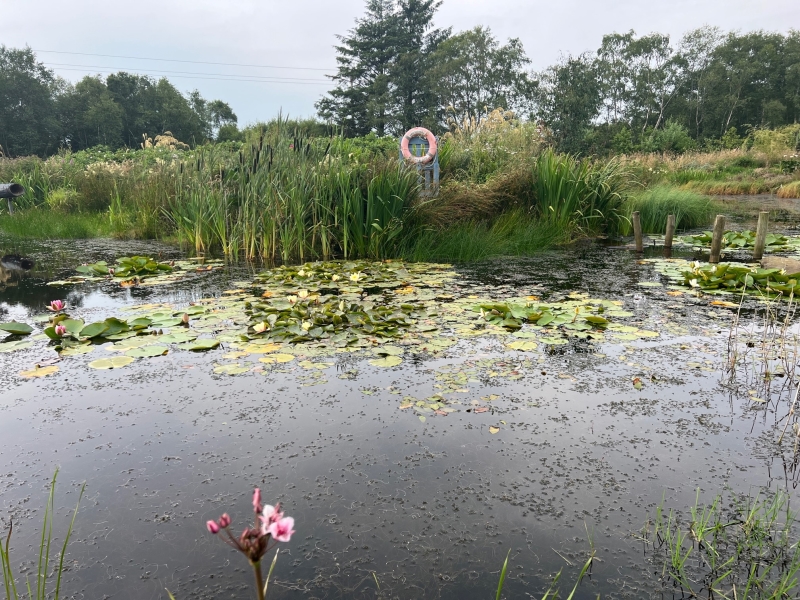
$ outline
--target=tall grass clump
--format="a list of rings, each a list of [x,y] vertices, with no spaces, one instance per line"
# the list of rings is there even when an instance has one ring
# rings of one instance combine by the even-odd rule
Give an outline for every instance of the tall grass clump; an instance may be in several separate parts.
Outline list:
[[[427,229],[417,236],[411,239],[407,246],[401,250],[400,257],[410,261],[437,262],[467,262],[502,256],[531,256],[556,245],[568,242],[570,238],[568,232],[556,224],[540,221],[521,208],[501,214],[493,220],[467,221],[454,224],[448,227]]]
[[[779,198],[800,198],[800,180],[798,180],[781,186],[777,191],[776,194]]]
[[[573,225],[588,233],[596,233],[616,230],[620,226],[622,208],[629,188],[629,177],[624,167],[616,160],[593,162],[588,159],[580,160],[570,155],[558,154],[549,149],[541,153],[533,164],[533,207],[541,220],[566,229]]]
[[[682,230],[708,226],[719,209],[718,203],[709,198],[692,191],[664,185],[660,185],[640,192],[630,197],[625,204],[624,211],[627,217],[635,211],[639,211],[643,232],[662,235],[665,230],[668,215],[673,214],[676,220],[676,229]],[[630,224],[626,220],[621,228],[621,233],[630,234]]]
[[[665,582],[670,582],[687,597],[755,599],[769,599],[796,598],[800,587],[800,547],[796,542],[796,516],[789,508],[789,497],[781,491],[769,499],[755,498],[736,499],[730,506],[724,506],[719,496],[709,505],[701,505],[698,498],[691,510],[691,518],[681,519],[672,511],[666,513],[660,505],[653,519],[644,528],[643,541],[654,550],[651,559],[659,569]]]
[[[57,213],[41,208],[30,208],[25,210],[18,210],[12,215],[5,213],[0,216],[0,235],[7,238],[16,239],[85,239],[97,237],[105,237],[111,235],[113,230],[107,216],[101,213]]]
[[[20,598],[30,600],[59,600],[60,596],[62,575],[64,571],[64,558],[77,514],[79,504],[85,489],[85,483],[81,489],[80,494],[61,547],[61,551],[54,558],[51,554],[54,541],[52,528],[55,509],[54,499],[58,469],[51,480],[49,496],[45,508],[41,536],[38,551],[38,559],[36,567],[36,578],[33,583],[26,577],[24,588],[21,583],[18,588],[13,572],[10,556],[10,542],[13,531],[13,524],[10,525],[8,533],[5,537],[5,545],[0,541],[0,561],[6,600],[20,600]],[[47,585],[55,578],[51,586]],[[51,566],[51,561],[57,562]]]

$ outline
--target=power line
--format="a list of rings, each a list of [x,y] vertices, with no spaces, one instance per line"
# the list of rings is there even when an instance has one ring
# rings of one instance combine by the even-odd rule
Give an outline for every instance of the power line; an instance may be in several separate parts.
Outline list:
[[[271,79],[271,76],[265,76],[238,74],[193,72],[165,70],[160,70],[156,71],[147,71],[150,73],[162,73],[191,75],[233,77],[255,78],[266,79]],[[123,67],[116,67],[100,65],[89,65],[66,63],[53,63],[44,62],[41,63],[49,66],[66,67],[85,67],[87,70],[96,68],[101,69],[113,69],[117,71],[128,71]],[[326,80],[318,79],[287,77],[275,77],[282,80],[293,81],[315,82],[320,83],[330,83]]]
[[[47,53],[77,55],[118,58],[138,60],[145,60],[165,62],[172,62],[226,66],[231,66],[278,69],[297,70],[329,71],[331,69],[325,68],[297,67],[269,65],[246,64],[215,62],[157,58],[114,55],[91,53],[60,51],[46,50],[32,50],[37,53]]]
[[[322,80],[316,81],[296,81],[277,79],[256,78],[248,79],[236,78],[235,76],[229,77],[199,77],[188,75],[173,75],[172,78],[226,81],[251,82],[260,83],[278,83],[300,85],[327,85],[330,83]],[[96,71],[88,69],[61,67],[58,70],[71,71],[89,72],[100,74],[113,74],[119,71]],[[145,75],[153,74],[158,75],[159,73],[150,73],[142,71],[129,71],[127,73]]]

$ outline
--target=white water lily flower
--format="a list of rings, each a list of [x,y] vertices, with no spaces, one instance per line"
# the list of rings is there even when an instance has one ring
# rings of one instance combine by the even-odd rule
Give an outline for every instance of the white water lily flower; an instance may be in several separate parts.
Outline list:
[[[266,322],[262,322],[253,326],[254,331],[257,333],[263,333],[268,328],[268,324]]]
[[[297,294],[299,298],[303,299],[307,298],[309,294],[307,290],[300,290]]]
[[[298,276],[305,276],[305,271],[301,269],[298,273],[297,272]]]
[[[350,280],[354,282],[357,282],[362,278],[361,273],[354,273],[350,276]]]
[[[697,279],[693,279],[689,281],[689,285],[694,288],[696,288],[700,287],[698,283]]]
[[[307,331],[311,328],[313,324],[309,321],[306,321],[302,323],[302,329],[306,331]]]
[[[340,276],[335,274],[331,276],[331,281],[338,281],[340,278]]]

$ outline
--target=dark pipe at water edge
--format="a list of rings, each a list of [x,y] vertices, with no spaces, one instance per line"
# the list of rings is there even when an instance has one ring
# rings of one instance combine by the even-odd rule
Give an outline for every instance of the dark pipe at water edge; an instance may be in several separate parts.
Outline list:
[[[13,213],[12,199],[22,196],[26,189],[20,184],[11,182],[13,183],[0,183],[0,198],[8,198],[8,204],[9,214]]]

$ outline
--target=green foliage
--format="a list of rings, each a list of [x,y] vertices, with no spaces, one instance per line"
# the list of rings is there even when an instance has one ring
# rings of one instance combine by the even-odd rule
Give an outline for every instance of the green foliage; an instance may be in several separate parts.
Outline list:
[[[516,210],[501,215],[492,221],[468,221],[442,228],[427,229],[414,239],[408,241],[399,253],[405,260],[427,262],[467,262],[500,256],[531,256],[556,245],[569,241],[568,233],[558,226],[536,220],[523,210]]]
[[[5,540],[5,547],[0,541],[0,563],[2,567],[3,583],[7,600],[17,600],[21,598],[29,600],[44,600],[49,599],[60,600],[61,580],[64,569],[64,559],[73,528],[79,505],[86,487],[84,483],[83,485],[60,551],[56,557],[51,557],[51,546],[54,542],[52,528],[55,509],[54,499],[58,469],[51,480],[49,496],[45,508],[40,542],[38,552],[38,560],[36,566],[36,578],[33,584],[27,579],[21,596],[17,588],[10,557],[10,542],[13,531],[13,523],[10,527]],[[48,592],[48,584],[51,580],[55,574],[55,581]],[[51,560],[57,560],[57,564],[53,565],[51,570]]]
[[[534,207],[540,219],[565,228],[574,224],[588,232],[613,231],[619,226],[621,208],[624,203],[630,178],[620,163],[614,160],[596,163],[585,160],[581,161],[569,155],[557,155],[551,150],[545,150],[534,163]]]
[[[775,599],[795,597],[798,590],[798,574],[800,570],[800,547],[792,542],[796,517],[789,507],[789,497],[780,491],[769,499],[753,498],[735,499],[728,507],[724,506],[719,496],[709,505],[700,505],[698,489],[696,504],[691,509],[691,519],[682,520],[672,511],[665,515],[663,507],[658,505],[655,516],[644,528],[644,541],[653,548],[652,560],[660,571],[688,596],[733,597],[744,599]]]
[[[628,218],[633,211],[639,211],[643,232],[655,234],[663,234],[666,228],[667,216],[671,214],[675,215],[676,229],[681,230],[707,226],[717,212],[718,206],[715,202],[695,192],[662,185],[645,190],[634,195],[626,202],[624,212]],[[630,233],[630,224],[625,223],[622,228],[622,233]]]
[[[35,208],[22,211],[17,211],[12,215],[0,214],[0,236],[15,239],[82,239],[111,236],[111,229],[106,215],[95,213],[56,213],[46,210]]]

